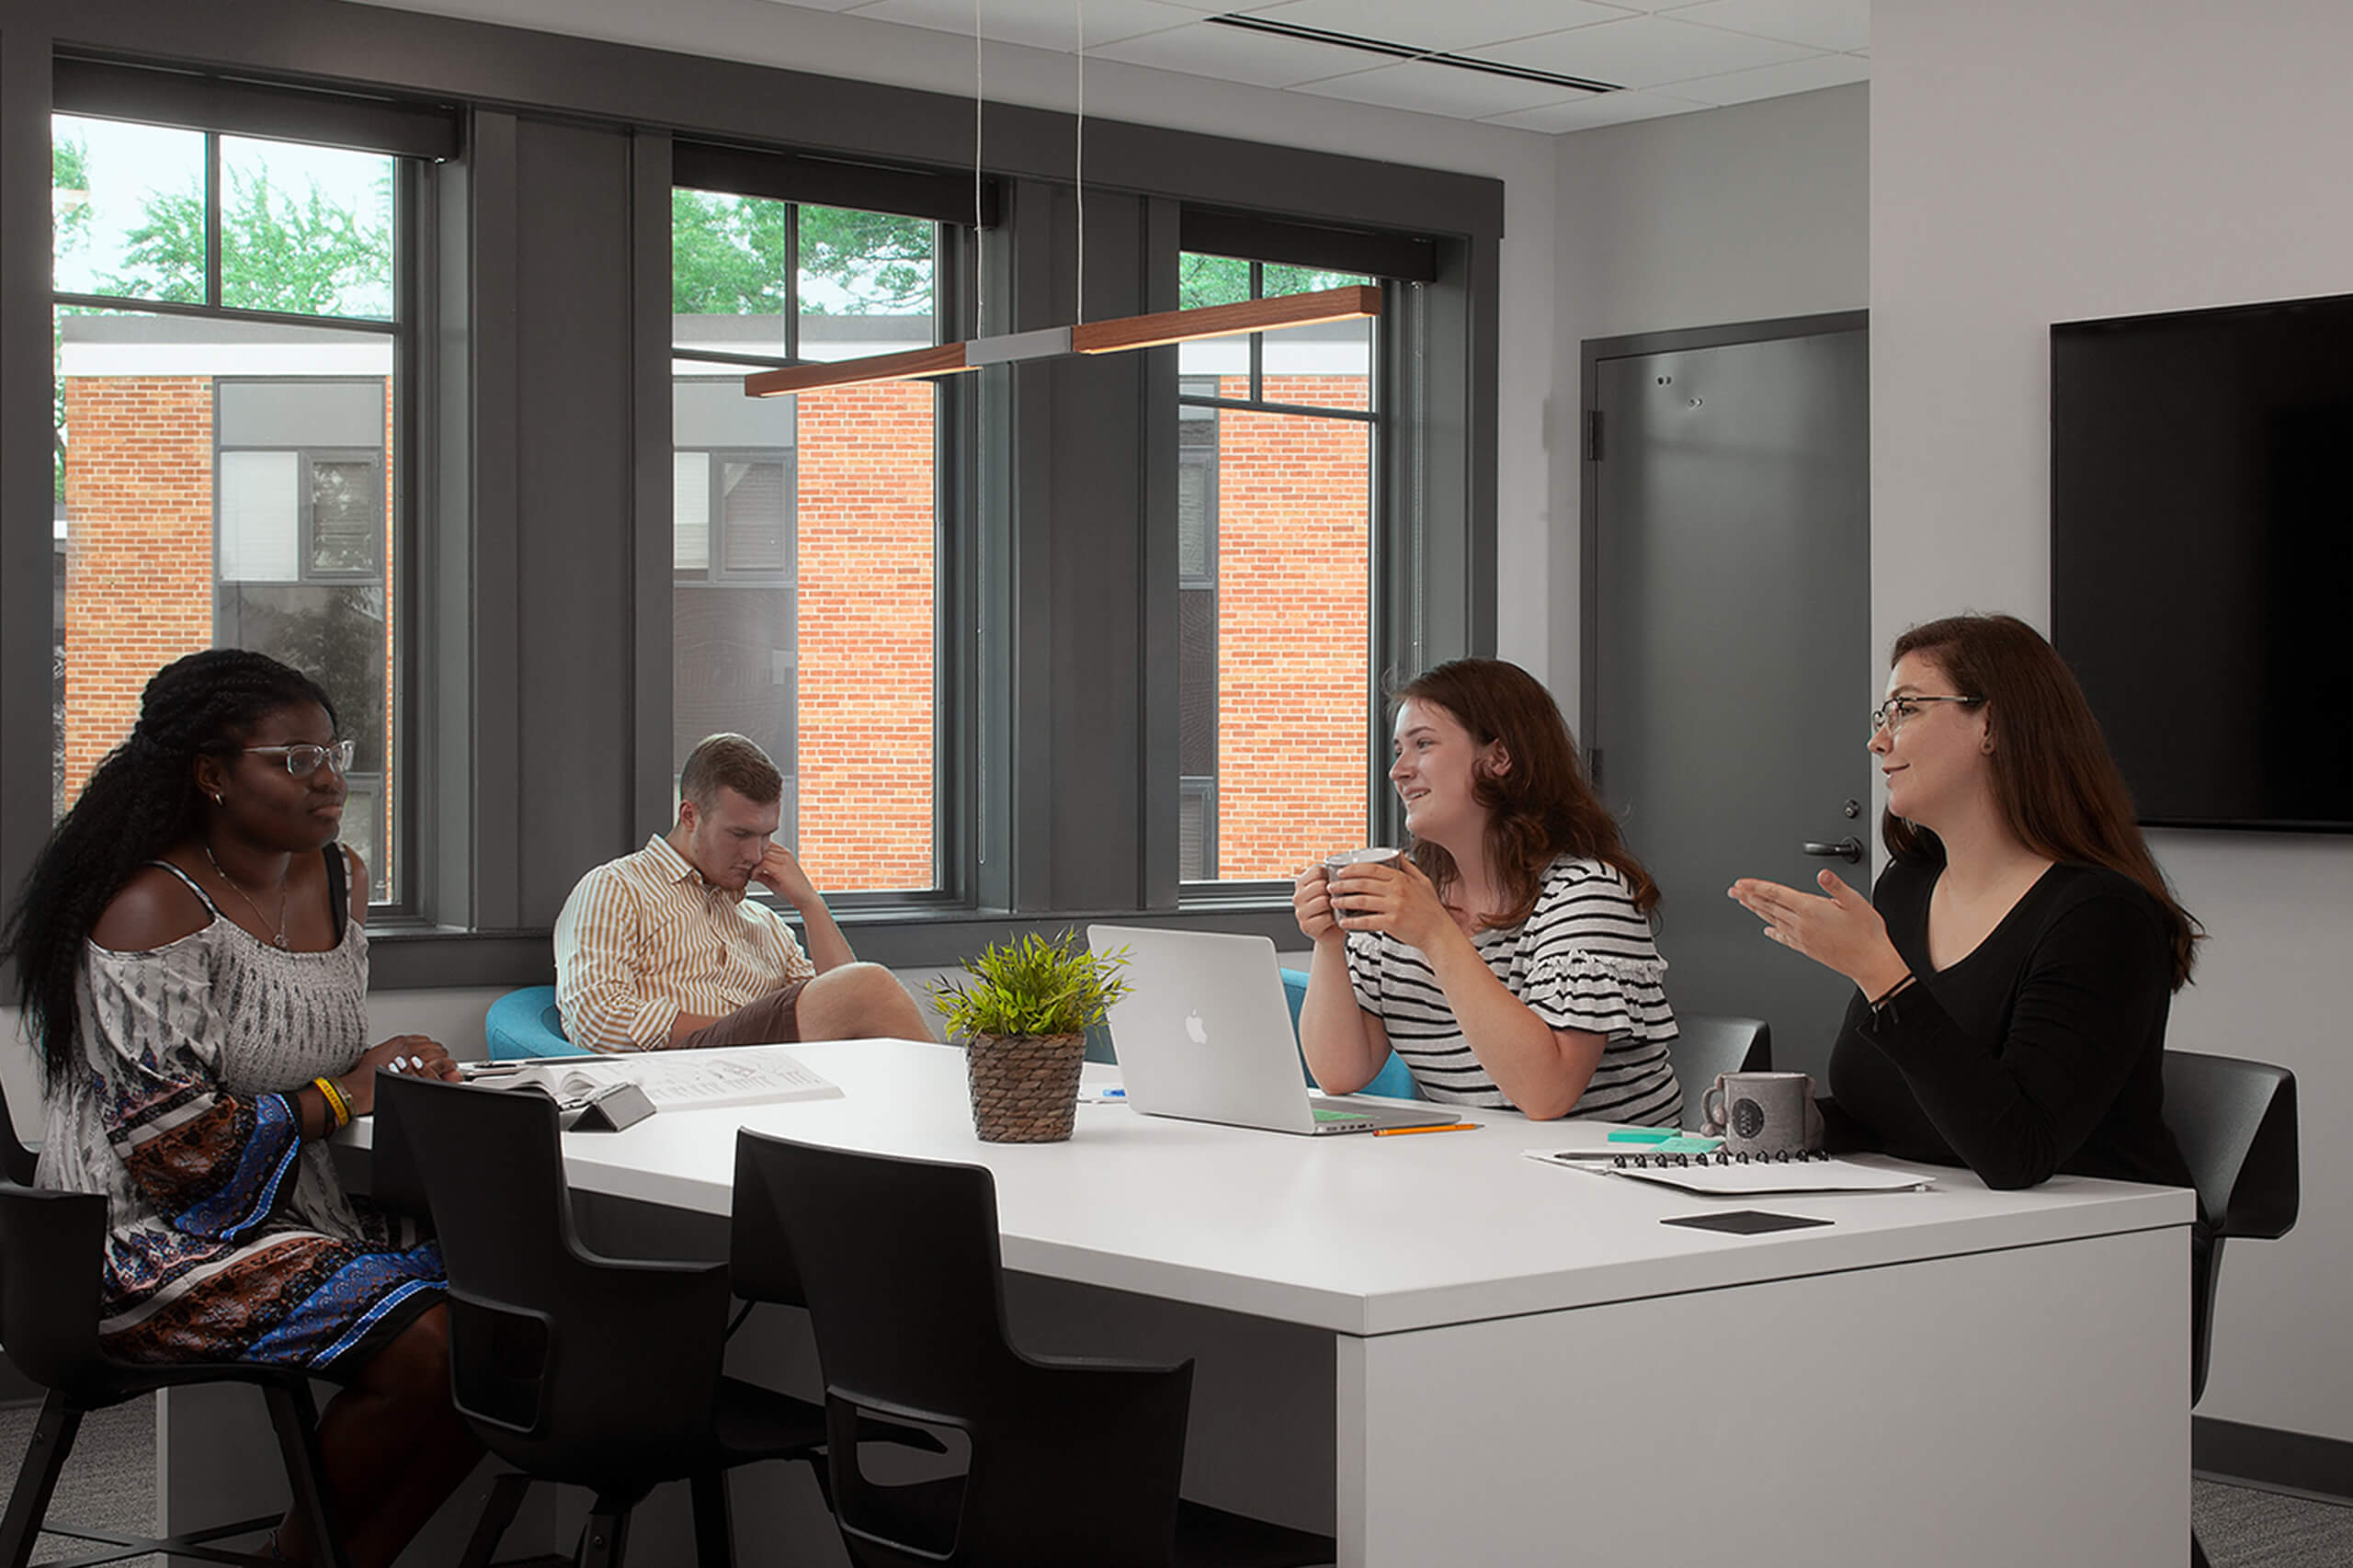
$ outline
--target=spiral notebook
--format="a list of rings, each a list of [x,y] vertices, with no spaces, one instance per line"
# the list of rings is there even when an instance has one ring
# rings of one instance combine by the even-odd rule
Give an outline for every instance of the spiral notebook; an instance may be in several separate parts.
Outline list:
[[[1561,1167],[1630,1177],[1707,1195],[1739,1196],[1776,1193],[1824,1193],[1923,1190],[1933,1186],[1933,1177],[1918,1171],[1887,1169],[1817,1153],[1769,1159],[1719,1153],[1709,1154],[1618,1153],[1602,1160],[1585,1151],[1530,1151],[1527,1157]]]

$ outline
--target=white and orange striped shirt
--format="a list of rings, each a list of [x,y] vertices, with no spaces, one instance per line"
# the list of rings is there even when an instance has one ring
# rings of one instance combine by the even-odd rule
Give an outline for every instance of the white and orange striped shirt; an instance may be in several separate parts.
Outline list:
[[[594,868],[574,887],[557,920],[553,933],[558,1003],[566,1036],[577,1046],[601,1051],[662,1048],[680,1014],[718,1018],[816,971],[780,915],[743,893],[713,887],[657,833],[642,850]]]

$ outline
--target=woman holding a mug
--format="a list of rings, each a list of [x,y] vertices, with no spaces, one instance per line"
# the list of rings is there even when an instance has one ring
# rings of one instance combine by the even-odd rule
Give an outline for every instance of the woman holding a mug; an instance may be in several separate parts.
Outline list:
[[[1574,744],[1549,692],[1524,670],[1495,660],[1461,660],[1439,665],[1398,690],[1392,778],[1415,843],[1407,856],[1303,871],[1294,889],[1294,916],[1315,949],[1299,1028],[1309,1067],[1327,1093],[1351,1093],[1371,1081],[1395,1049],[1426,1096],[1437,1102],[1516,1109],[1540,1119],[1569,1116],[1674,1127],[1681,1116],[1681,1096],[1668,1053],[1677,1031],[1648,919],[1658,892],[1582,777]]]
[[[2029,1187],[2058,1171],[2188,1187],[2185,1161],[2162,1118],[2162,1051],[2171,994],[2188,979],[2199,927],[2172,897],[2134,822],[2128,793],[2079,686],[2049,643],[2011,616],[1970,615],[1929,622],[1900,637],[1869,744],[1888,783],[1882,837],[1893,859],[1868,902],[1828,870],[1817,879],[1826,897],[1747,878],[1729,893],[1766,922],[1765,935],[1847,976],[1857,987],[1827,1067],[1835,1105],[1864,1142],[1904,1158],[1968,1165],[1993,1188]]]

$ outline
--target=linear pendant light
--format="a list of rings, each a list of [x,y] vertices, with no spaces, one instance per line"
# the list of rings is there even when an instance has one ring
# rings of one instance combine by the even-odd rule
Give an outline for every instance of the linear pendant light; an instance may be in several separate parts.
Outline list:
[[[1356,285],[1322,291],[1120,318],[969,340],[928,348],[770,369],[745,375],[745,395],[768,398],[820,389],[957,374],[989,364],[1037,360],[1072,353],[1102,354],[1288,327],[1379,316],[1381,293],[1377,287]],[[1078,295],[1083,302],[1085,270],[1085,0],[1076,0],[1079,80],[1078,160],[1074,180],[1078,195]],[[975,93],[974,168],[977,222],[982,101],[980,0],[974,0]]]
[[[760,371],[745,376],[745,394],[756,397],[785,395],[823,388],[952,375],[993,363],[1037,360],[1069,353],[1103,354],[1288,327],[1376,317],[1381,313],[1381,290],[1374,286],[1352,285],[1321,291],[1110,319],[945,345],[928,348]]]

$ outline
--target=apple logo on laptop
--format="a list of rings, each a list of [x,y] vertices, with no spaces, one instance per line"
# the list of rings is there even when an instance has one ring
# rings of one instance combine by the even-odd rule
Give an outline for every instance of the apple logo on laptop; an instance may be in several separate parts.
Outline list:
[[[1198,1010],[1188,1011],[1185,1020],[1186,1032],[1196,1045],[1208,1045],[1208,1035],[1204,1023]]]

